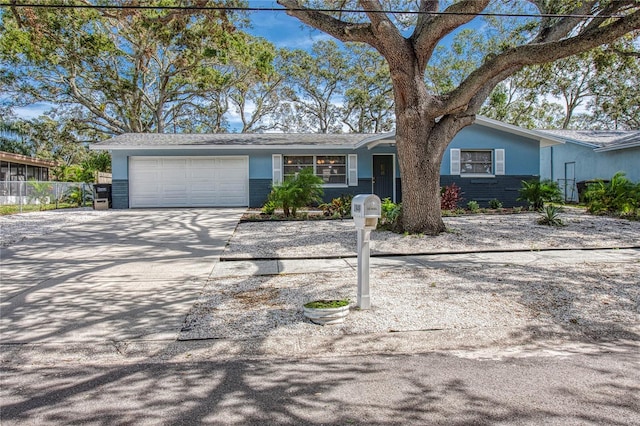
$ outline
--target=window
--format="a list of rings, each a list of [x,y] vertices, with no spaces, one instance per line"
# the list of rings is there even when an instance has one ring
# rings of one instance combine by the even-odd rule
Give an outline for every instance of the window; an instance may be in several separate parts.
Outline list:
[[[301,170],[308,167],[312,167],[316,175],[323,179],[325,184],[347,185],[347,163],[345,155],[285,155],[283,158],[283,175],[285,179],[289,177],[293,176]]]
[[[505,149],[485,150],[472,150],[450,149],[450,156],[451,161],[450,170],[450,175],[471,176],[484,176],[505,175]]]
[[[462,150],[460,157],[460,174],[473,174],[478,175],[482,174],[491,175],[493,174],[492,156],[492,151],[474,151]]]

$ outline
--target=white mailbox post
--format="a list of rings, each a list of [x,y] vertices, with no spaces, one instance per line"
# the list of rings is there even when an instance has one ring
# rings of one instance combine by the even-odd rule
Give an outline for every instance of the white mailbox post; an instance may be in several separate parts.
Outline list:
[[[377,227],[378,220],[381,216],[381,201],[379,197],[373,194],[359,194],[354,197],[352,201],[351,213],[354,220],[357,231],[357,252],[358,256],[357,263],[358,288],[357,299],[357,306],[361,309],[369,309],[371,305],[369,283],[370,236],[371,231]]]

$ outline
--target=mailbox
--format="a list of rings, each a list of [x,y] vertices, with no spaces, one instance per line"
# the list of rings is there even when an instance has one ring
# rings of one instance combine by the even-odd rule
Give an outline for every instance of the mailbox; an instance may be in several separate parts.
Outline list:
[[[351,212],[357,229],[374,230],[377,226],[378,220],[381,216],[381,201],[379,197],[373,194],[360,194],[355,196],[352,200]]]

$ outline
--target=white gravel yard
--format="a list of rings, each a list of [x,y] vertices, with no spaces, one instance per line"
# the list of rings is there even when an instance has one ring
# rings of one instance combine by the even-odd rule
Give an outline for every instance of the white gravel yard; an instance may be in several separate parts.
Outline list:
[[[372,231],[371,254],[434,253],[497,250],[536,250],[562,248],[593,248],[640,247],[640,222],[586,214],[582,209],[568,208],[560,216],[567,225],[563,227],[553,227],[537,225],[538,213],[527,213],[504,215],[468,215],[443,218],[448,231],[435,237],[418,235],[403,235],[385,231]],[[322,256],[354,256],[356,252],[356,231],[352,220],[302,221],[241,222],[223,254],[224,258],[302,258]]]
[[[241,339],[260,336],[294,336],[335,335],[442,329],[472,329],[480,331],[498,327],[512,327],[535,334],[537,330],[552,330],[561,334],[598,339],[624,339],[640,340],[640,259],[626,263],[582,261],[515,261],[518,255],[506,252],[493,263],[470,260],[473,255],[454,255],[448,263],[405,264],[374,267],[371,272],[372,310],[364,311],[355,309],[357,275],[354,269],[316,274],[229,277],[211,280],[187,317],[181,339],[230,338]],[[578,209],[569,208],[562,216],[567,226],[555,228],[535,224],[538,214],[460,216],[444,218],[449,231],[436,237],[399,235],[389,232],[372,232],[372,253],[454,253],[493,250],[532,250],[532,257],[539,250],[565,248],[608,248],[640,246],[640,223],[589,215]],[[351,220],[336,221],[281,222],[241,222],[222,256],[229,259],[264,258],[302,258],[328,256],[354,256],[356,234]],[[321,327],[306,321],[302,313],[302,304],[318,298],[349,298],[352,302],[351,313],[344,324]]]

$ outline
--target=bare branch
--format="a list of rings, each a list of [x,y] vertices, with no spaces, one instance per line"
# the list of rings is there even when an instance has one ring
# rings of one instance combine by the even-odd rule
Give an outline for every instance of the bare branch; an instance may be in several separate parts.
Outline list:
[[[278,4],[288,9],[286,13],[313,27],[318,29],[344,42],[365,42],[373,45],[375,39],[372,32],[370,23],[351,23],[339,20],[327,14],[303,7],[297,0],[278,0]]]

